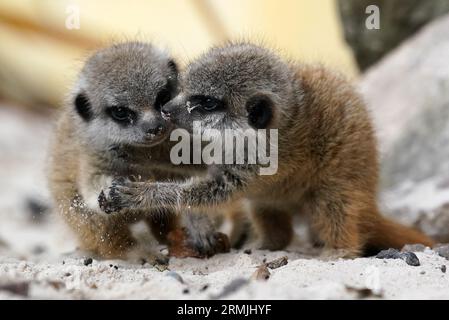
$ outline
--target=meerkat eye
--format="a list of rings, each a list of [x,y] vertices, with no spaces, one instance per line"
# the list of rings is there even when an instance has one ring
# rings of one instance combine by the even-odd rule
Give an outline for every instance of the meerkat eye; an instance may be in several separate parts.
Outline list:
[[[171,100],[171,94],[169,90],[165,88],[160,91],[159,92],[156,98],[154,106],[156,110],[161,110],[162,106],[163,106]]]
[[[218,106],[218,104],[212,99],[210,98],[208,98],[203,102],[202,107],[203,109],[207,111],[211,111],[217,108]]]
[[[107,109],[111,117],[116,121],[122,123],[128,123],[128,124],[132,123],[135,119],[135,112],[126,107],[118,106],[114,106]]]
[[[225,105],[223,101],[209,96],[193,96],[190,100],[190,104],[195,106],[199,106],[200,110],[208,112],[215,111],[219,110],[224,108]]]

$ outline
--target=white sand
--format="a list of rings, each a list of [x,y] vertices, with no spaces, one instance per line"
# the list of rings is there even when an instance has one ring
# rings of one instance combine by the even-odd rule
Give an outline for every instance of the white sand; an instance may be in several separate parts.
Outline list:
[[[1,123],[9,123],[8,127],[0,127],[0,226],[0,287],[10,284],[26,283],[29,290],[22,290],[22,294],[14,294],[7,290],[0,290],[0,300],[5,298],[110,299],[209,299],[222,292],[224,287],[236,279],[249,279],[264,259],[271,260],[285,255],[290,258],[287,265],[271,271],[271,276],[267,281],[249,280],[223,298],[234,299],[352,299],[360,297],[356,291],[347,288],[371,288],[384,299],[449,299],[449,270],[444,274],[441,269],[442,264],[449,266],[449,261],[439,256],[430,249],[417,254],[422,266],[413,267],[400,260],[383,260],[372,258],[325,261],[299,253],[309,251],[296,242],[285,252],[252,251],[249,255],[241,251],[234,251],[228,254],[221,254],[206,260],[192,259],[171,259],[168,267],[171,271],[161,271],[148,264],[143,265],[120,261],[95,261],[89,266],[83,265],[83,256],[78,253],[66,254],[75,250],[76,245],[72,235],[56,218],[50,217],[39,223],[31,220],[24,207],[24,197],[46,196],[43,169],[48,138],[49,125],[34,118],[30,123],[22,115],[0,108]],[[182,284],[173,271],[184,280]]]
[[[413,267],[400,260],[383,260],[372,258],[361,258],[353,260],[320,261],[316,259],[298,259],[296,254],[281,252],[268,252],[258,251],[248,255],[241,252],[233,252],[229,254],[221,254],[207,260],[193,259],[171,259],[169,267],[171,271],[160,271],[149,265],[134,265],[121,261],[95,261],[89,266],[84,266],[83,259],[66,258],[60,257],[56,262],[34,262],[4,257],[0,258],[0,283],[29,282],[29,298],[86,299],[209,299],[222,292],[224,287],[235,279],[249,279],[264,258],[270,259],[284,255],[291,257],[287,265],[271,271],[271,276],[267,281],[257,280],[250,280],[223,298],[236,299],[353,299],[359,297],[356,291],[346,287],[363,288],[370,287],[387,299],[449,299],[449,275],[441,271],[441,265],[449,264],[447,260],[429,250],[418,254],[422,266]],[[0,290],[0,298],[24,298]],[[173,275],[173,271],[182,278],[183,284]]]

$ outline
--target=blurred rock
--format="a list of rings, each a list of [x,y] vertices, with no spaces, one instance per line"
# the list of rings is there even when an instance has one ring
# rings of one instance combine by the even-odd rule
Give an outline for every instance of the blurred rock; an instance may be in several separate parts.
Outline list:
[[[387,53],[400,44],[404,40],[412,35],[416,32],[423,26],[437,17],[449,12],[449,1],[445,0],[435,0],[429,1],[415,0],[339,0],[338,5],[344,30],[345,38],[352,49],[359,68],[363,71],[375,63]],[[380,11],[380,29],[367,29],[365,23],[370,13],[366,13],[366,8],[371,5],[376,5]]]
[[[449,244],[443,244],[435,246],[434,251],[438,253],[441,256],[449,260]]]
[[[384,211],[388,212],[408,224],[414,224],[441,242],[449,241],[449,31],[449,14],[425,27],[378,64],[370,69],[360,83],[360,88],[372,112],[380,143],[382,170],[381,179],[383,190]]]
[[[25,199],[26,210],[27,209],[30,219],[35,222],[40,222],[48,215],[50,211],[50,207],[49,202],[51,201],[46,201],[40,198],[34,197],[29,197]]]

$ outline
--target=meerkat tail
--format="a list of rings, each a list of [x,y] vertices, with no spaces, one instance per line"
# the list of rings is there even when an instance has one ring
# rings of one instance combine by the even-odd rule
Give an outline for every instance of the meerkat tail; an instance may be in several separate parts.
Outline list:
[[[370,250],[379,250],[391,248],[401,249],[405,244],[421,244],[432,247],[434,243],[432,239],[427,236],[423,233],[413,228],[402,225],[392,220],[382,217],[372,226],[371,236],[366,247]]]

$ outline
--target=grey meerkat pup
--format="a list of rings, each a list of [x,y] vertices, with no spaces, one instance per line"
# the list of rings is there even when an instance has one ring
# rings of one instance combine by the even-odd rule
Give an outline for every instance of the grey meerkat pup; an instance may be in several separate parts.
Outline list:
[[[214,254],[214,235],[213,226],[205,216],[195,212],[179,215],[169,208],[152,208],[148,210],[128,210],[124,215],[106,215],[100,208],[104,194],[102,190],[106,189],[114,179],[152,181],[185,178],[190,171],[200,174],[201,168],[191,166],[183,168],[171,165],[169,157],[170,144],[165,139],[169,136],[171,125],[161,117],[160,108],[176,95],[178,84],[178,67],[172,57],[150,44],[139,42],[123,42],[97,51],[87,61],[83,67],[72,93],[65,104],[57,123],[51,150],[49,169],[49,187],[57,210],[78,237],[81,248],[106,258],[125,258],[140,250],[129,226],[140,220],[146,221],[155,237],[162,242],[167,242],[167,234],[178,227],[184,226],[188,229],[191,245],[201,253]]]
[[[345,257],[352,257],[383,248],[399,248],[408,243],[420,243],[431,246],[432,240],[420,232],[387,219],[380,214],[377,203],[378,187],[378,160],[377,145],[369,114],[361,98],[344,77],[319,65],[311,65],[285,60],[268,49],[248,43],[234,43],[213,48],[188,65],[182,79],[182,87],[178,95],[162,108],[162,114],[177,126],[193,132],[193,121],[200,121],[203,131],[213,128],[222,131],[226,129],[278,129],[278,169],[274,175],[260,175],[261,164],[232,164],[210,165],[207,176],[190,179],[183,182],[140,183],[134,182],[118,184],[111,187],[107,198],[108,206],[114,211],[120,211],[123,207],[144,208],[149,209],[159,205],[168,208],[210,207],[244,197],[251,202],[253,223],[260,237],[260,247],[272,250],[282,249],[290,243],[293,234],[292,214],[302,213],[307,215],[314,238],[320,241],[324,247]]]

